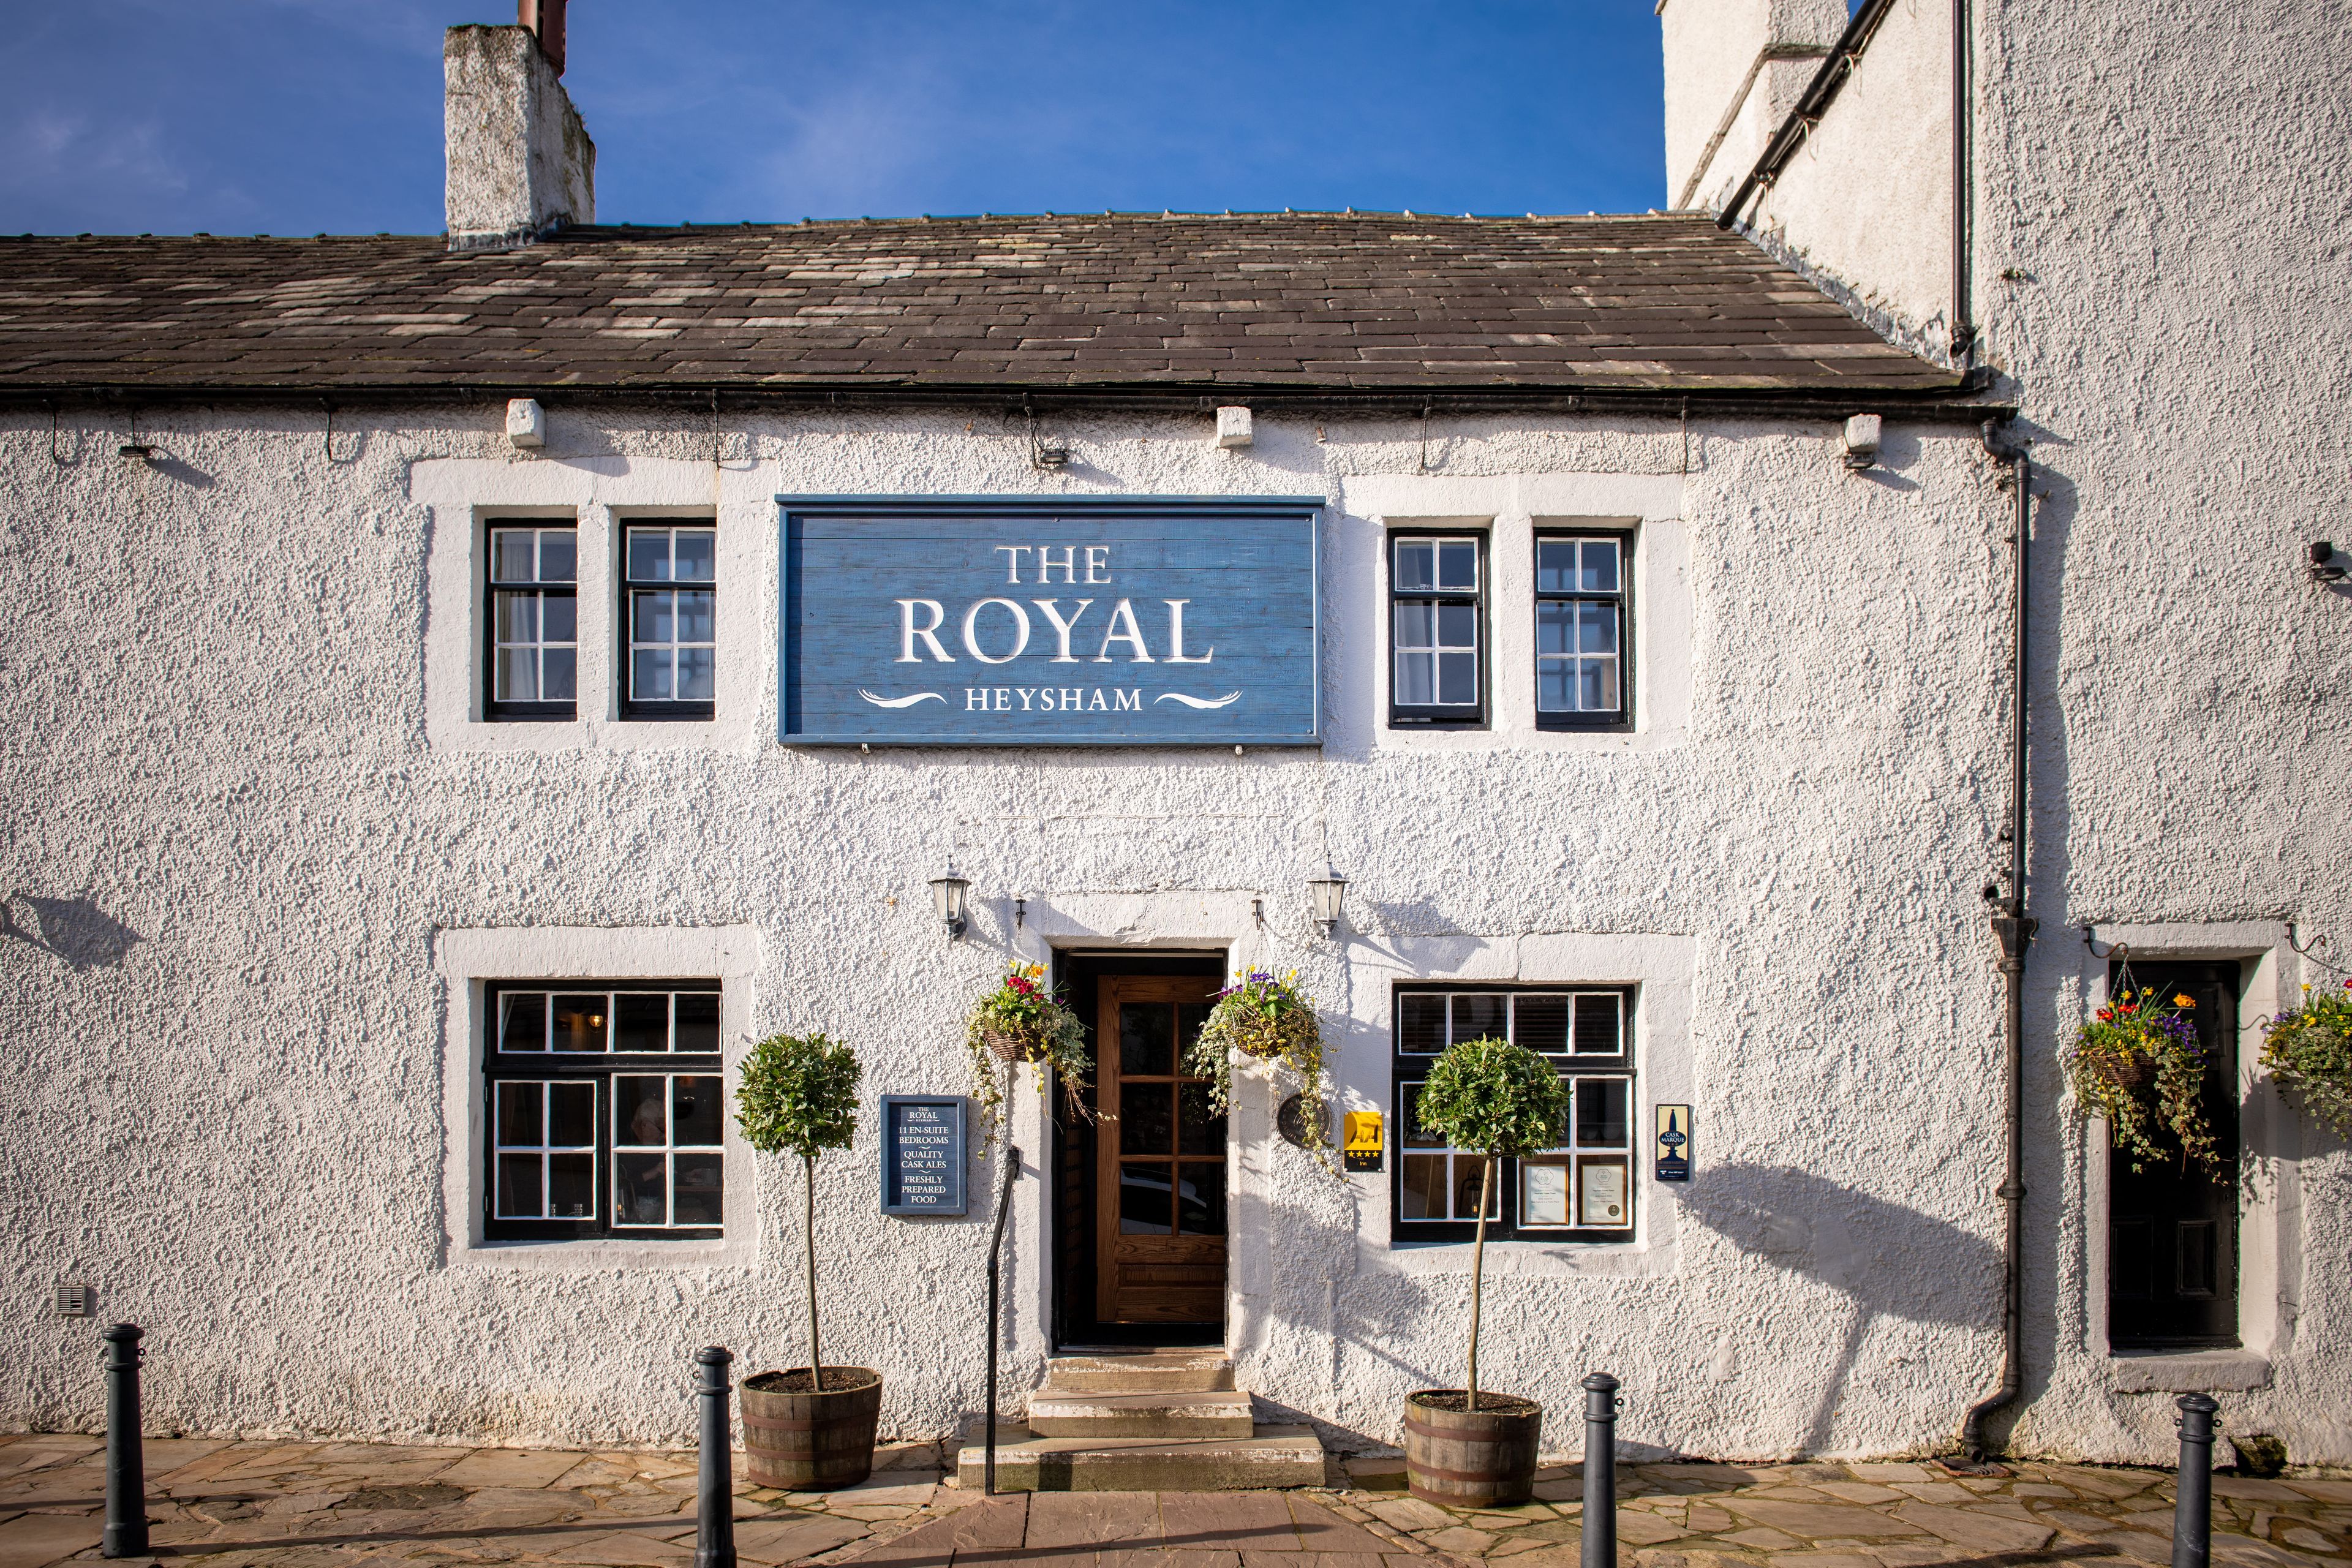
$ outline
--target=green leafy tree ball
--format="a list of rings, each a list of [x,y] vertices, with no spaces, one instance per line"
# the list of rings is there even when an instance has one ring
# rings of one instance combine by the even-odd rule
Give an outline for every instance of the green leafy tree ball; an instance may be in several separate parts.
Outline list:
[[[1478,1408],[1477,1364],[1484,1242],[1496,1159],[1520,1156],[1563,1144],[1570,1093],[1555,1068],[1538,1054],[1503,1039],[1485,1037],[1454,1044],[1433,1064],[1414,1108],[1420,1125],[1453,1148],[1475,1151],[1484,1156],[1474,1255],[1466,1385],[1469,1409]]]
[[[815,1249],[814,1163],[823,1151],[847,1147],[853,1139],[862,1068],[851,1047],[820,1034],[800,1037],[780,1034],[757,1043],[743,1062],[739,1078],[737,1122],[747,1142],[761,1152],[797,1154],[803,1162],[805,1180],[804,1227],[811,1389],[824,1388],[818,1334]]]

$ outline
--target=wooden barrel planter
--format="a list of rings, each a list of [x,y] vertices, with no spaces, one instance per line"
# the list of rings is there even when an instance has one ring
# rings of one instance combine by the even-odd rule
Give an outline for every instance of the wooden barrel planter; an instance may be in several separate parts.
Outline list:
[[[823,1491],[856,1486],[870,1476],[882,1387],[880,1374],[869,1368],[825,1366],[823,1392],[809,1392],[807,1371],[762,1373],[742,1383],[741,1397],[748,1477],[759,1486],[795,1491]]]
[[[1407,1395],[1403,1441],[1410,1493],[1424,1500],[1454,1508],[1508,1507],[1532,1500],[1542,1415],[1540,1405],[1527,1400],[1481,1392],[1477,1411],[1464,1410],[1465,1395],[1457,1390],[1423,1390]]]

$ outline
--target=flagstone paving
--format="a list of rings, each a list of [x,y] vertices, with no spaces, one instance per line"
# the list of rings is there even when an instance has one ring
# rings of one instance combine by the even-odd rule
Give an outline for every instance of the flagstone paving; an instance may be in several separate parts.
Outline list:
[[[940,1484],[938,1450],[929,1446],[890,1450],[869,1484],[835,1494],[785,1494],[737,1482],[737,1545],[747,1568],[856,1563],[867,1568],[1398,1568],[1480,1561],[1508,1568],[1571,1568],[1580,1553],[1580,1483],[1572,1466],[1542,1472],[1535,1503],[1499,1511],[1440,1508],[1406,1496],[1392,1461],[1352,1461],[1349,1487],[1286,1493],[1051,1493],[986,1499]],[[690,1568],[695,1539],[693,1453],[171,1439],[146,1444],[153,1556],[131,1561],[239,1568],[362,1568],[367,1564],[542,1563],[602,1568]],[[1619,1568],[2162,1568],[2170,1563],[2171,1477],[2164,1471],[2023,1463],[2001,1478],[1954,1477],[1931,1465],[1902,1463],[1755,1466],[1685,1463],[1622,1467]],[[101,1444],[92,1436],[0,1435],[0,1568],[98,1561],[103,1484]],[[2352,1563],[2352,1479],[2298,1474],[2273,1480],[2215,1477],[2213,1559],[2219,1568],[2312,1568]]]

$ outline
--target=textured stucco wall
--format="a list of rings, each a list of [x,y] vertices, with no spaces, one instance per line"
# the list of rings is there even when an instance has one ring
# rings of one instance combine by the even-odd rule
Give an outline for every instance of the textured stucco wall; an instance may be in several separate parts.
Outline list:
[[[562,83],[528,30],[519,26],[468,26],[448,28],[445,36],[445,204],[447,232],[462,240],[521,239],[542,232],[552,224],[594,222],[594,146]]]
[[[2305,982],[2336,983],[2287,944],[2347,930],[2346,775],[2352,730],[2340,696],[2352,671],[2352,595],[2302,575],[2305,544],[2341,535],[2352,448],[2344,416],[2352,354],[2352,215],[2340,197],[2352,153],[2352,101],[2340,68],[2352,52],[2352,14],[2303,0],[2231,9],[2167,3],[2129,9],[2072,4],[1979,4],[1974,283],[1982,358],[2019,405],[2038,468],[2035,547],[2033,894],[2043,931],[2029,970],[2037,1042],[2057,1039],[2105,983],[2076,929],[2090,923],[2141,953],[2239,958],[2247,1026]],[[2150,1361],[2105,1353],[2105,1134],[2064,1108],[2054,1053],[2042,1049],[2029,1075],[2030,1405],[2019,1440],[2115,1458],[2147,1450],[2152,1400],[2111,1397],[2118,1384],[2222,1390],[2232,1429],[2279,1431],[2297,1459],[2340,1458],[2352,1446],[2346,1377],[2352,1172],[2342,1140],[2299,1117],[2246,1073],[2241,1354]],[[1902,0],[1831,112],[1760,210],[1761,237],[1901,341],[1940,350],[1951,293],[1948,269],[1948,7]]]
[[[1664,133],[1667,201],[1676,207],[1717,208],[1758,158],[1845,26],[1846,15],[1841,0],[1674,0],[1660,9],[1664,60]]]
[[[646,1442],[685,1438],[690,1350],[715,1342],[771,1363],[798,1344],[793,1182],[769,1165],[723,1244],[701,1249],[479,1248],[472,1241],[468,978],[509,964],[592,965],[642,935],[730,973],[730,1051],[778,1026],[825,1026],[864,1047],[869,1093],[960,1087],[959,1015],[1008,949],[1156,942],[1297,966],[1327,1006],[1350,1102],[1385,1107],[1391,979],[1633,980],[1643,987],[1641,1098],[1697,1104],[1699,1178],[1682,1193],[1643,1183],[1639,1243],[1490,1249],[1486,1357],[1494,1381],[1567,1411],[1594,1365],[1627,1380],[1626,1440],[1645,1448],[1749,1457],[1934,1448],[1990,1378],[1996,1346],[1999,999],[1979,897],[2000,806],[2005,503],[1972,439],[1893,426],[1882,469],[1849,475],[1828,426],[1521,418],[1431,422],[1424,474],[1419,423],[1260,417],[1255,447],[1216,449],[1207,418],[1068,418],[1069,472],[1033,471],[1024,428],[994,410],[729,418],[715,467],[704,418],[554,406],[544,456],[512,454],[490,408],[339,418],[331,457],[309,412],[142,411],[153,467],[116,458],[121,429],[68,413],[57,461],[45,417],[0,418],[0,577],[28,630],[0,653],[10,711],[0,830],[0,1018],[19,1084],[0,1104],[0,1248],[21,1306],[0,1322],[0,1422],[89,1428],[100,1422],[92,1323],[47,1315],[55,1280],[94,1282],[103,1320],[149,1325],[151,1419],[189,1430]],[[775,492],[1328,494],[1323,752],[797,752],[774,745]],[[1579,515],[1642,518],[1643,727],[1631,736],[1392,736],[1378,727],[1380,527],[1407,518],[1490,519],[1499,542]],[[627,726],[593,716],[523,746],[470,721],[446,664],[474,613],[463,559],[485,509],[577,516],[593,562],[620,519],[652,511],[714,515],[738,592],[723,602],[721,711],[712,726]],[[1255,1085],[1235,1121],[1232,1342],[1244,1385],[1353,1447],[1392,1441],[1403,1390],[1458,1379],[1467,1247],[1389,1247],[1385,1177],[1332,1183],[1269,1135],[1271,1090]],[[889,1430],[941,1433],[978,1403],[981,1216],[914,1225],[877,1216],[872,1128],[824,1168],[831,1354],[886,1369]],[[2084,905],[2198,917],[2259,903],[2330,913],[2315,784],[2245,811],[2147,883],[2136,851]],[[2038,1314],[2081,1282],[2050,1245],[2080,1141],[2048,1110],[2055,1037],[2080,982],[2054,914],[2036,983]],[[2343,1273],[2306,1239],[2273,1426],[2318,1458],[2315,1409],[2342,1406]],[[2172,1437],[2162,1396],[2116,1394],[2087,1361],[2032,1419],[2048,1451],[2158,1458]],[[1036,1183],[1026,1183],[1012,1242],[1009,1388],[1037,1376],[1049,1289]],[[2109,754],[2043,809],[2127,823],[2147,793],[2134,763]],[[944,942],[922,886],[951,853],[975,886],[971,939]],[[1311,938],[1303,879],[1328,855],[1353,879],[1340,942]],[[583,647],[608,609],[594,567],[583,578]],[[2092,628],[2044,619],[2053,647]],[[1019,1141],[1045,1147],[1028,1100]]]

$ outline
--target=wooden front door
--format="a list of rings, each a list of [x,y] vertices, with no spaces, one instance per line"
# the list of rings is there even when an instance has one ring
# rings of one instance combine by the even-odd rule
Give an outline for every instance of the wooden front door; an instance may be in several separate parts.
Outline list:
[[[1226,1121],[1209,1113],[1207,1082],[1184,1072],[1182,1058],[1206,1019],[1216,982],[1193,976],[1110,976],[1100,982],[1097,1026],[1099,1104],[1105,1117],[1098,1134],[1097,1180],[1097,1316],[1104,1323],[1222,1323],[1224,1312],[1226,1247]]]

